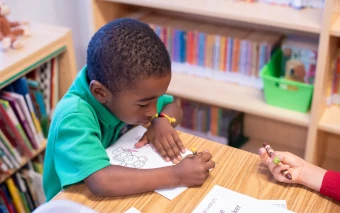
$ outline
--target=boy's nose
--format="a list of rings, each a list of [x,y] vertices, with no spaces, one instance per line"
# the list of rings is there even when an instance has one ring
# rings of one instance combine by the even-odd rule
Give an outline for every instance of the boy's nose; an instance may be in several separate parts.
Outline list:
[[[151,104],[145,114],[145,116],[150,117],[154,116],[157,112],[157,109],[156,104]]]

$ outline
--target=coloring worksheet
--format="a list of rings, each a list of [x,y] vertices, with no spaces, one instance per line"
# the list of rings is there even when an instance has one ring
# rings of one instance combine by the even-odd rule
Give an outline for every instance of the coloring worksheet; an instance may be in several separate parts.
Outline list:
[[[126,167],[141,169],[147,169],[158,168],[167,166],[171,166],[174,164],[171,162],[165,162],[162,158],[150,144],[148,144],[143,147],[137,149],[134,145],[139,141],[146,131],[146,127],[138,126],[130,130],[122,136],[112,145],[106,149],[106,151],[110,159],[110,163],[114,165],[118,165]],[[171,200],[184,191],[188,187],[178,187],[171,189],[164,189],[156,190],[156,192]],[[184,154],[181,154],[183,158],[192,152],[188,151]]]
[[[277,207],[273,206],[272,202],[268,201],[261,201],[252,197],[230,190],[217,185],[216,184],[195,209],[194,209],[193,213],[216,213],[214,212],[222,213],[226,213],[230,212],[235,213],[251,213],[255,212],[268,213],[294,213],[281,207]],[[279,201],[273,201],[276,203]]]

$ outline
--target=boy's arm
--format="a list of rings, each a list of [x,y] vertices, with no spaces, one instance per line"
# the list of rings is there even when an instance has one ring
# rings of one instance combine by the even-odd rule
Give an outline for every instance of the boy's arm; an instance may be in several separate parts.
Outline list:
[[[172,188],[178,185],[177,181],[174,175],[174,167],[170,166],[156,169],[137,169],[118,166],[113,165],[100,170],[86,178],[85,181],[86,184],[92,193],[97,196],[119,196],[128,195],[151,191],[161,188]]]
[[[178,186],[194,186],[201,185],[209,176],[209,169],[214,168],[215,166],[215,162],[211,160],[212,156],[209,152],[204,152],[202,153],[198,153],[196,156],[190,155],[174,166],[171,166],[153,169],[142,169],[128,168],[120,166],[108,166],[88,176],[84,181],[85,183],[93,194],[99,196],[120,196],[152,191],[157,189],[172,188]]]

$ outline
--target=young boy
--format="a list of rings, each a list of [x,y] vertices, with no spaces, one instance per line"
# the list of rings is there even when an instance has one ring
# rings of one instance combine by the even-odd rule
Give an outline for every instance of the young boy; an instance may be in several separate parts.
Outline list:
[[[208,178],[209,170],[216,165],[211,159],[211,154],[207,152],[200,153],[196,156],[190,155],[174,166],[155,169],[135,169],[111,165],[105,149],[117,140],[121,132],[123,126],[134,124],[145,125],[151,121],[151,125],[136,147],[141,147],[147,143],[151,143],[166,161],[178,162],[181,158],[180,151],[184,153],[185,149],[174,128],[182,119],[182,110],[173,101],[172,97],[165,94],[171,79],[171,62],[167,51],[162,42],[148,25],[133,19],[118,19],[102,27],[92,38],[88,46],[87,59],[87,65],[78,74],[73,84],[57,106],[51,123],[45,157],[43,181],[44,190],[48,201],[54,197],[59,191],[73,184],[84,182],[92,193],[98,196],[119,196],[140,193],[162,188],[169,188],[179,186],[189,186],[200,185]],[[167,117],[151,118],[157,113],[162,113],[177,120],[170,123]]]

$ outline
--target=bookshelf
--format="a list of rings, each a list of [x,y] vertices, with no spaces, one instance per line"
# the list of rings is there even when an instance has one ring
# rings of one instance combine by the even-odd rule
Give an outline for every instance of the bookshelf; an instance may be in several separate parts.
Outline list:
[[[75,77],[77,72],[76,68],[74,50],[71,32],[70,29],[61,27],[52,26],[36,23],[32,23],[30,27],[32,35],[29,37],[23,38],[25,43],[24,47],[18,50],[10,50],[0,54],[0,90],[20,77],[24,76],[35,68],[54,57],[59,55],[59,86],[58,84],[59,92],[58,100],[63,96],[66,91]],[[0,174],[0,184],[2,183],[28,163],[32,159],[36,157],[44,151],[46,147],[46,139],[39,148],[33,152],[33,155],[31,159],[24,156],[19,169],[10,170],[8,174]]]
[[[332,24],[333,22],[331,29],[331,35],[334,36],[340,37],[340,14],[336,13],[333,15],[333,19]]]
[[[267,105],[264,101],[260,90],[252,88],[253,87],[240,86],[236,84],[227,83],[220,81],[199,77],[194,77],[190,75],[173,72],[172,79],[167,92],[172,95],[220,107],[222,108],[233,109],[246,113],[257,115],[268,118],[307,127],[309,122],[309,114],[306,114]]]
[[[92,11],[95,30],[112,20],[137,12],[149,11],[180,16],[185,20],[185,18],[195,19],[210,22],[234,24],[244,27],[263,29],[309,36],[319,36],[317,69],[311,111],[305,114],[270,106],[264,102],[262,91],[260,90],[204,78],[174,72],[168,92],[175,96],[244,112],[265,121],[269,119],[279,123],[274,132],[282,132],[284,128],[289,129],[287,132],[297,129],[299,137],[295,139],[288,135],[285,137],[292,148],[288,151],[295,152],[311,163],[328,168],[340,163],[340,159],[329,158],[330,150],[337,150],[332,148],[339,144],[328,142],[329,134],[333,134],[340,139],[339,121],[333,113],[340,116],[340,109],[326,108],[326,99],[332,55],[337,46],[340,35],[340,15],[333,11],[338,0],[326,0],[323,9],[308,9],[296,10],[292,8],[258,3],[251,3],[221,0],[208,1],[202,0],[175,0],[171,1],[159,0],[92,0]],[[267,134],[272,136],[272,140],[285,141],[283,137],[268,132]],[[261,129],[257,122],[253,129]],[[295,143],[300,144],[297,150]],[[232,94],[227,92],[232,90]]]
[[[120,3],[125,4],[151,8],[187,13],[195,15],[211,17],[225,19],[269,26],[314,33],[320,33],[321,25],[322,10],[318,9],[308,9],[301,11],[288,7],[270,6],[272,5],[257,3],[259,4],[251,4],[244,2],[239,2],[224,0],[204,1],[206,0],[174,0],[170,1],[164,0],[109,0],[108,2]]]
[[[10,170],[8,174],[1,175],[0,180],[0,184],[1,184],[5,181],[11,176],[18,171],[30,161],[31,159],[30,159],[26,157],[25,156],[20,164],[20,168],[14,169],[15,170]],[[45,150],[46,146],[46,141],[44,141],[44,142],[40,148],[33,153],[32,159],[38,156],[40,154]]]
[[[69,29],[60,27],[45,25],[37,23],[32,23],[30,27],[32,34],[29,38],[24,38],[25,46],[21,49],[15,51],[13,50],[0,54],[0,89],[26,74],[46,61],[61,53],[60,66],[60,72],[59,77],[60,81],[59,90],[60,98],[65,93],[76,75],[76,66],[71,32]]]

